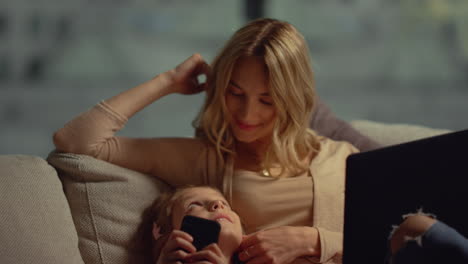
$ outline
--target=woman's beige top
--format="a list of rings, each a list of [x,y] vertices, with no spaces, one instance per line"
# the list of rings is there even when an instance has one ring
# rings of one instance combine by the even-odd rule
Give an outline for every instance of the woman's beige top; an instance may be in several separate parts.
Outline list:
[[[346,157],[358,151],[351,144],[344,142],[337,142],[324,137],[319,137],[320,151],[311,162],[309,171],[302,175],[277,179],[267,177],[255,172],[240,170],[233,171],[233,160],[229,157],[225,163],[219,159],[213,146],[199,139],[189,138],[134,138],[118,137],[113,134],[125,125],[127,118],[118,113],[103,101],[69,122],[54,135],[54,142],[58,151],[90,155],[117,165],[159,177],[174,187],[189,184],[205,184],[215,186],[222,190],[245,224],[248,233],[271,227],[287,225],[312,226],[318,228],[321,245],[321,259],[303,258],[310,261],[324,263],[341,263],[344,213],[344,186]]]
[[[233,190],[232,205],[235,210],[239,211],[246,233],[251,233],[256,231],[270,228],[276,226],[283,226],[287,225],[298,226],[308,226],[312,221],[313,182],[310,173],[305,173],[296,177],[276,178],[262,176],[261,174],[249,171],[240,170],[234,172],[233,182],[232,184]]]

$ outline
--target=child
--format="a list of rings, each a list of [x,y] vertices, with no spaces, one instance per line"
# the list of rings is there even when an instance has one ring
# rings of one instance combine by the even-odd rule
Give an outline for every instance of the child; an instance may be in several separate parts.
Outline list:
[[[225,198],[220,191],[214,188],[206,186],[190,186],[177,189],[172,192],[164,194],[157,199],[149,209],[151,219],[153,223],[153,242],[152,251],[154,263],[163,264],[179,262],[196,262],[206,260],[214,264],[229,263],[233,263],[232,257],[240,245],[242,240],[243,232],[239,216],[233,211]],[[192,244],[193,238],[188,234],[180,230],[182,220],[185,215],[191,215],[207,219],[214,220],[220,223],[221,227],[218,243],[207,246],[203,250],[196,252],[195,248]]]

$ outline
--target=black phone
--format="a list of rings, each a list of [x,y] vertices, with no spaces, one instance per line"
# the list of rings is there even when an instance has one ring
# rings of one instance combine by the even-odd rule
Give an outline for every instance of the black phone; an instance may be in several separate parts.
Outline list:
[[[183,219],[181,229],[183,231],[190,234],[194,240],[192,243],[198,251],[202,249],[210,244],[218,242],[219,235],[221,228],[220,224],[216,221],[211,220],[193,216],[187,214]]]

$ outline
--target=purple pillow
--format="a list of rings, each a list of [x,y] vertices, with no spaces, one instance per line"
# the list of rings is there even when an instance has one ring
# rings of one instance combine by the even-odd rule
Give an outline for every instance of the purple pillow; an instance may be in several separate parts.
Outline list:
[[[319,134],[326,137],[339,141],[346,141],[350,143],[357,148],[362,152],[372,150],[381,147],[379,144],[366,136],[363,135],[355,129],[347,122],[336,117],[329,107],[318,97],[316,104],[315,110],[312,116],[310,123],[310,128],[317,132]]]

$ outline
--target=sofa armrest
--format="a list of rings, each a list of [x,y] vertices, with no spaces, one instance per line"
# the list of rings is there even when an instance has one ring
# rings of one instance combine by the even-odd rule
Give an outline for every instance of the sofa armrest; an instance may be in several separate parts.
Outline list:
[[[78,238],[69,207],[60,181],[54,168],[43,159],[38,157],[21,155],[1,155],[0,160],[0,205],[1,209],[0,220],[0,263],[84,263],[78,248]]]

